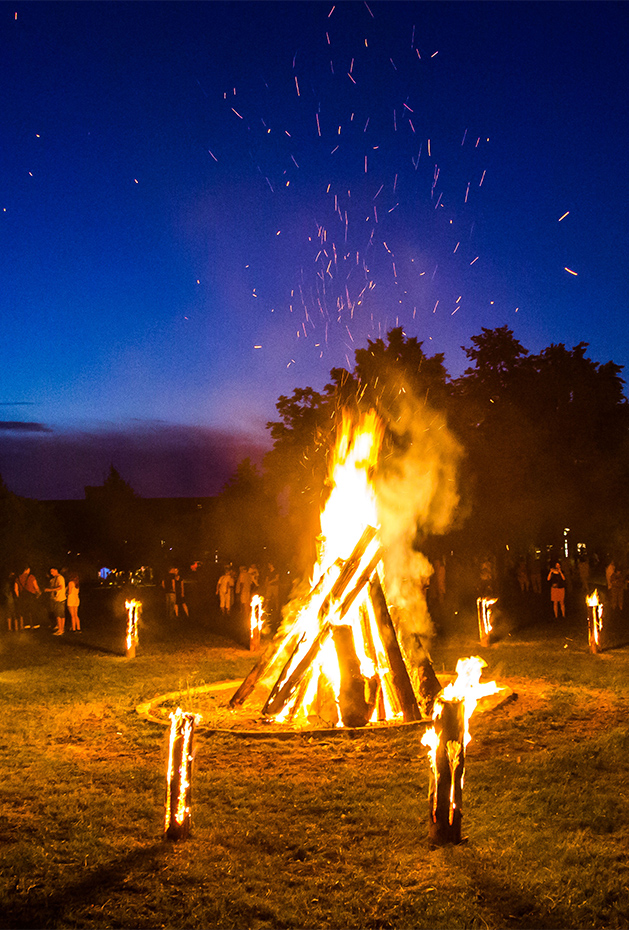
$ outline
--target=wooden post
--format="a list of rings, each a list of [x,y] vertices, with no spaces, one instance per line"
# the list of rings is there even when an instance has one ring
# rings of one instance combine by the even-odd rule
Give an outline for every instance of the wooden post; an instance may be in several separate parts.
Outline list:
[[[338,660],[341,679],[338,699],[343,725],[349,727],[363,727],[367,725],[373,713],[378,695],[379,685],[377,675],[368,680],[361,672],[360,663],[356,651],[352,627],[348,625],[338,625],[333,628],[333,636]]]
[[[263,612],[263,602],[261,596],[255,595],[251,598],[250,613],[250,651],[258,651],[260,647]]]
[[[141,602],[135,599],[125,601],[127,612],[126,657],[130,659],[135,658],[137,645],[139,640],[138,633],[138,625],[141,612]]]
[[[588,641],[590,652],[597,655],[601,650],[601,636],[603,625],[603,605],[599,600],[597,590],[586,599],[588,611]]]
[[[487,648],[490,644],[492,628],[492,617],[493,607],[498,598],[479,597],[477,600],[477,609],[479,629],[479,635],[480,645]]]
[[[164,832],[164,840],[174,840],[184,839],[189,835],[191,823],[191,788],[194,732],[197,719],[195,714],[183,712],[178,708],[176,712],[171,714],[171,724],[167,778],[166,810]]]
[[[421,714],[398,642],[396,632],[388,610],[384,593],[376,571],[369,583],[369,593],[377,625],[387,655],[392,680],[400,702],[405,722],[421,719]]]
[[[464,703],[460,701],[444,701],[440,699],[437,705],[438,711],[434,721],[435,743],[430,753],[431,771],[429,794],[429,839],[435,845],[457,844],[461,842],[462,796],[462,787],[465,764],[465,730]],[[423,739],[428,742],[429,733]]]

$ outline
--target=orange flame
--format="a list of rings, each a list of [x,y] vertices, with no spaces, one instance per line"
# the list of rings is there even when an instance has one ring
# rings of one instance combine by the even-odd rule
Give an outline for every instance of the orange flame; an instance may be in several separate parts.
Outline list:
[[[488,639],[493,627],[492,621],[493,605],[497,602],[497,598],[478,597],[477,601],[477,605],[480,634],[480,638],[485,641]]]
[[[125,605],[128,615],[126,643],[127,650],[131,650],[139,642],[138,631],[138,625],[139,615],[141,611],[141,602],[136,599],[126,600]]]
[[[586,597],[586,603],[590,611],[590,622],[588,625],[588,632],[589,644],[591,648],[598,648],[600,644],[601,634],[603,623],[603,605],[599,597],[598,591],[596,588],[590,595]]]

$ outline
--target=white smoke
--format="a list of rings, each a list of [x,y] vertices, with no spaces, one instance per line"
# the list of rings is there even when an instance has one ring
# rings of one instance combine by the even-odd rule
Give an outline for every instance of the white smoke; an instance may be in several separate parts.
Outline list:
[[[418,535],[443,534],[452,526],[459,499],[457,488],[457,470],[462,450],[456,439],[448,429],[444,417],[419,401],[406,389],[402,394],[395,418],[387,418],[388,427],[394,434],[398,448],[385,459],[376,481],[376,489],[381,541],[384,548],[385,578],[388,604],[393,605],[392,615],[406,651],[412,652],[412,639],[418,635],[426,642],[434,634],[434,628],[427,609],[425,592],[434,569],[425,556],[415,548]]]

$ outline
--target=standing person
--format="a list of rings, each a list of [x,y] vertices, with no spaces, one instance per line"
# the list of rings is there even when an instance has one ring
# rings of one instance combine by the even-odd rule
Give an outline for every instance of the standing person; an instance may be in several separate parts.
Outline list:
[[[234,603],[234,597],[235,579],[233,571],[230,566],[226,566],[224,572],[219,578],[217,584],[216,593],[219,597],[219,604],[221,612],[225,615],[230,613]]]
[[[79,590],[80,590],[78,574],[73,572],[68,576],[67,595],[67,606],[71,621],[71,628],[73,632],[81,632],[80,620],[78,614],[78,609],[80,602]]]
[[[181,610],[189,618],[189,610],[186,600],[185,581],[178,568],[176,570],[174,576],[175,605],[174,607],[176,619],[179,618]]]
[[[444,605],[446,594],[446,569],[445,560],[439,556],[434,562],[434,570],[435,586],[437,601],[439,605]]]
[[[267,574],[265,582],[265,591],[266,607],[267,613],[274,618],[279,609],[279,586],[280,580],[279,573],[272,563],[268,563],[267,570]]]
[[[169,568],[167,576],[163,579],[161,583],[165,593],[168,616],[170,621],[176,617],[176,587],[175,576],[177,573],[177,569],[173,567]]]
[[[52,615],[56,620],[56,628],[53,635],[63,635],[65,631],[66,588],[65,580],[63,576],[57,568],[50,568],[51,581],[50,586],[44,590],[51,595],[51,609]]]
[[[553,606],[554,615],[556,619],[560,608],[562,616],[565,619],[565,576],[560,563],[558,559],[548,573],[547,579],[550,583],[551,602]]]
[[[17,606],[17,615],[19,619],[20,629],[35,627],[40,626],[36,621],[36,601],[41,596],[41,592],[38,583],[29,566],[25,566],[16,579],[14,588]]]
[[[622,612],[624,600],[625,574],[620,567],[616,567],[609,581],[609,588],[611,600],[611,610],[617,609]]]
[[[530,575],[532,591],[536,594],[542,594],[542,566],[541,559],[537,556],[535,556],[532,562]]]
[[[6,618],[9,632],[18,630],[18,624],[15,593],[15,583],[16,577],[13,571],[3,582],[1,594],[2,605],[2,609]]]
[[[527,563],[525,557],[521,557],[517,562],[516,571],[516,577],[521,593],[528,593],[530,588],[530,578]]]
[[[247,616],[251,601],[251,588],[253,580],[251,573],[247,570],[246,566],[241,565],[236,583],[236,595],[238,596],[241,609],[241,616]]]

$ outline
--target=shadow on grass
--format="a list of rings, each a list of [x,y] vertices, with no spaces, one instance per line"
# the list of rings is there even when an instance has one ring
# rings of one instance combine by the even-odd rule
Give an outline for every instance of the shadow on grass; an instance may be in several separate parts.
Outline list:
[[[526,889],[515,888],[506,875],[492,874],[475,864],[469,871],[475,888],[475,905],[486,914],[491,913],[494,926],[509,928],[544,928],[548,930],[574,926],[571,916],[551,901],[552,907],[545,908],[539,898],[539,892],[526,893]]]
[[[83,912],[88,904],[96,914],[107,902],[108,896],[115,892],[128,897],[130,909],[133,907],[133,889],[128,885],[129,876],[134,875],[134,886],[138,877],[137,869],[146,872],[154,872],[163,858],[169,854],[173,844],[158,841],[150,846],[138,849],[116,860],[89,871],[78,881],[61,886],[49,897],[37,887],[20,894],[17,890],[6,897],[6,905],[0,916],[0,926],[3,930],[29,928],[44,928],[74,925],[76,920],[81,920],[76,911]],[[136,926],[131,916],[129,926]]]

